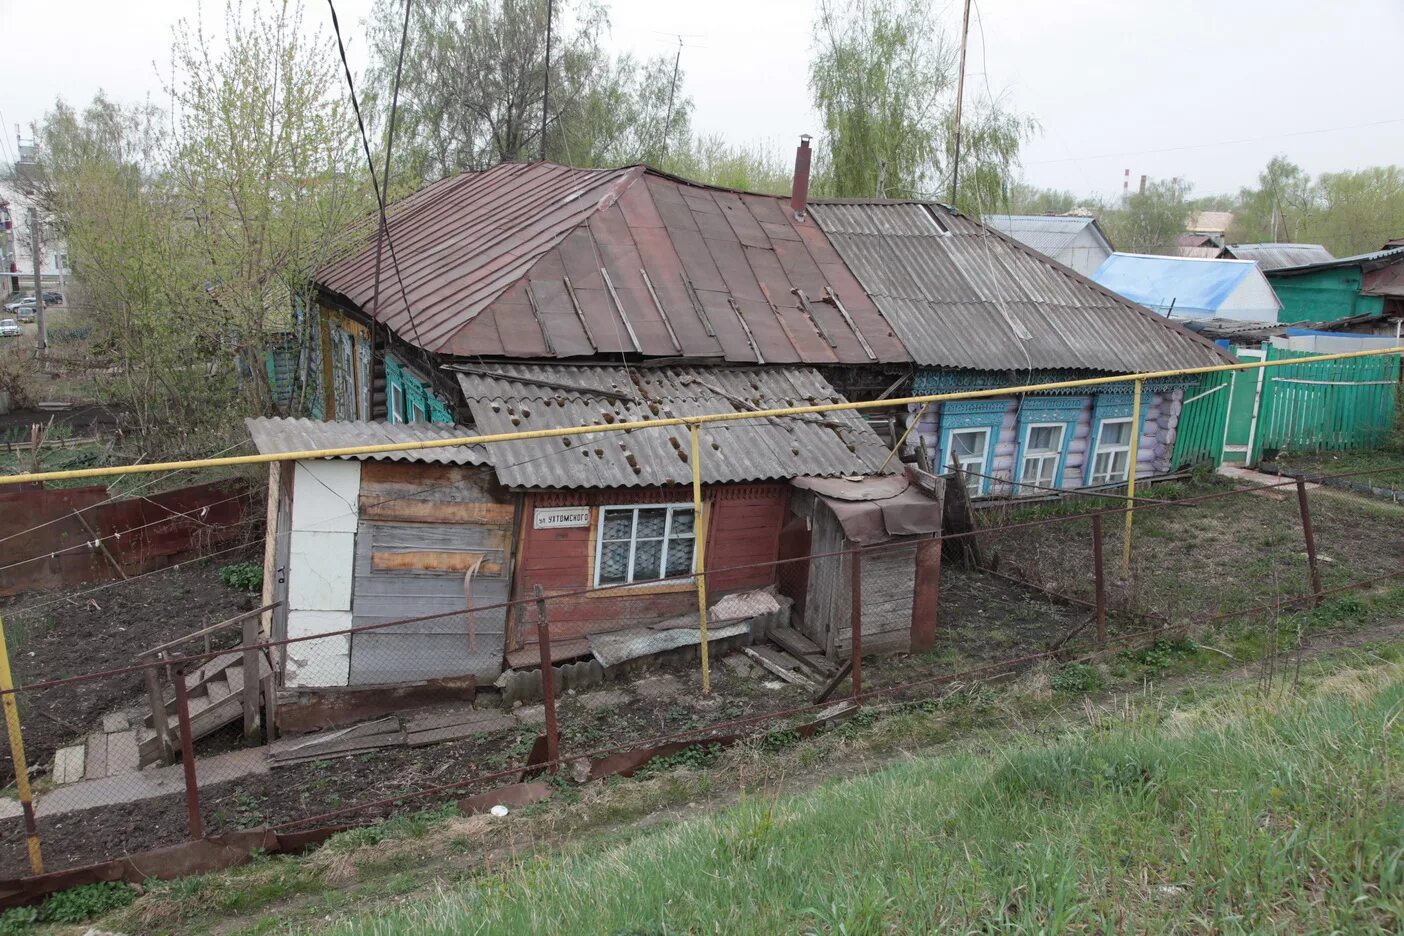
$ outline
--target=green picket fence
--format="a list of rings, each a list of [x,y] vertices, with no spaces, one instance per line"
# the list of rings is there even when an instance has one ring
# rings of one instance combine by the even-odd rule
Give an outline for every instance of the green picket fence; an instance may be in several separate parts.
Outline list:
[[[1226,432],[1231,420],[1240,425],[1252,424],[1251,441],[1245,456],[1248,464],[1257,464],[1266,453],[1379,448],[1389,439],[1395,425],[1400,369],[1400,356],[1392,355],[1320,362],[1312,359],[1320,355],[1268,347],[1267,361],[1295,360],[1301,363],[1269,368],[1262,375],[1261,393],[1235,393],[1232,373],[1207,374],[1185,397],[1177,431],[1174,455],[1175,464],[1223,463]],[[1246,380],[1253,371],[1240,372],[1239,381]],[[1258,411],[1255,425],[1251,408],[1256,404]]]

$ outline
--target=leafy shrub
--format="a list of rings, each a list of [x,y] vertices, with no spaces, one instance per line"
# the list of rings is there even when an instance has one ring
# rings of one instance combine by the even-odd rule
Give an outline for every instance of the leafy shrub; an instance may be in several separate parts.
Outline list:
[[[39,913],[36,907],[16,907],[0,913],[0,936],[21,936],[28,931],[29,927],[38,921]]]
[[[76,887],[50,896],[39,910],[39,919],[46,922],[77,924],[130,904],[135,900],[136,892],[129,884],[115,882],[105,882]]]
[[[263,569],[261,565],[250,562],[243,562],[224,566],[219,569],[218,574],[222,583],[229,587],[245,591],[256,591],[261,589],[263,584]]]
[[[1050,685],[1056,692],[1085,693],[1101,689],[1104,682],[1101,672],[1091,665],[1083,663],[1073,663],[1066,666],[1051,678]]]
[[[1155,641],[1151,646],[1140,650],[1124,651],[1121,655],[1123,659],[1136,663],[1153,672],[1162,672],[1168,669],[1178,657],[1193,655],[1197,651],[1197,647],[1191,639],[1179,638],[1172,640],[1161,639]]]

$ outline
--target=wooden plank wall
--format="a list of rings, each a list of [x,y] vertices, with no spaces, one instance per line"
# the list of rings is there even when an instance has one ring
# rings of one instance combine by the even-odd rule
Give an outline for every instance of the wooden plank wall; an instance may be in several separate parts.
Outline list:
[[[497,486],[488,469],[393,462],[366,462],[362,470],[354,571],[353,625],[358,627],[422,615],[448,613],[446,617],[355,634],[352,641],[350,682],[353,686],[412,681],[471,674],[483,682],[497,678],[503,658],[506,611],[503,607],[468,614],[470,606],[504,603],[509,596],[514,508],[511,495]]]
[[[690,488],[538,493],[525,497],[520,564],[516,578],[515,595],[529,597],[540,583],[548,596],[591,587],[599,507],[645,503],[690,503]],[[778,555],[779,535],[787,513],[789,485],[781,483],[707,486],[703,490],[708,570],[775,561]],[[553,639],[567,639],[640,625],[696,610],[695,587],[690,583],[668,583],[657,586],[644,586],[550,602],[549,609]],[[709,598],[726,592],[766,586],[775,582],[775,566],[767,565],[718,573],[709,577]],[[535,507],[590,506],[592,520],[588,527],[534,530],[532,518]],[[513,630],[512,649],[536,644],[535,607],[523,606]]]

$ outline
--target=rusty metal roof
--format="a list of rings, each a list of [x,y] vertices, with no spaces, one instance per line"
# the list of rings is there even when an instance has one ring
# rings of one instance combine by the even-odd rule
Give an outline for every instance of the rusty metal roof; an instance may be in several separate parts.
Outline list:
[[[805,367],[652,367],[503,364],[484,364],[474,372],[457,376],[479,432],[490,433],[589,425],[845,401],[814,369]],[[809,477],[876,474],[887,455],[887,448],[857,412],[837,413],[708,424],[700,430],[701,474],[706,483],[743,482]],[[496,443],[488,445],[500,482],[513,487],[556,489],[634,487],[691,483],[690,440],[685,427],[668,426],[655,429]]]
[[[895,329],[917,363],[928,366],[992,370],[1067,368],[1122,373],[1222,364],[1226,359],[1211,343],[1130,302],[1039,253],[954,211],[932,203],[834,200],[817,200],[810,205],[811,213]]]
[[[301,418],[245,418],[245,424],[260,454],[283,453],[322,449],[435,440],[473,435],[473,431],[464,427],[429,423],[396,424],[354,421],[324,421]],[[342,457],[347,458],[461,465],[483,465],[489,463],[483,446],[449,446],[436,448]]]
[[[442,180],[399,202],[389,211],[389,229],[399,269],[387,250],[383,256],[379,311],[373,310],[375,240],[318,272],[315,281],[387,324],[402,339],[436,353],[465,357],[581,358],[599,355],[706,358],[750,364],[907,362],[906,350],[813,220],[795,221],[783,198],[692,184],[639,165],[615,170],[582,170],[539,162],[507,164]]]

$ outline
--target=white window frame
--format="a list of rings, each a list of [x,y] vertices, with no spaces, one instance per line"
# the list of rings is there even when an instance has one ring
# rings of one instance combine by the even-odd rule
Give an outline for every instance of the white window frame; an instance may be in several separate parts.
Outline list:
[[[1016,484],[1016,493],[1020,496],[1029,496],[1049,493],[1048,489],[1059,487],[1059,468],[1065,453],[1067,441],[1067,424],[1063,422],[1053,422],[1046,421],[1027,423],[1024,429],[1023,443],[1020,448],[1018,470]],[[1046,428],[1058,430],[1058,447],[1051,451],[1041,451],[1037,454],[1030,454],[1029,443],[1033,430]],[[1036,475],[1031,487],[1027,477],[1027,467],[1031,458],[1043,462],[1050,458],[1053,459],[1052,473],[1045,486]]]
[[[672,531],[674,514],[683,511],[690,513],[694,510],[691,502],[656,504],[648,503],[605,505],[598,508],[597,529],[595,543],[593,586],[645,586],[658,584],[661,580],[664,584],[681,584],[692,580],[696,576],[697,545],[701,518],[694,517],[693,528],[690,536],[693,543],[690,567],[685,579],[681,575],[666,577],[668,562],[668,550],[673,537]],[[632,511],[632,517],[629,542],[630,546],[628,567],[624,582],[602,582],[604,536],[607,513],[611,511]],[[639,510],[667,509],[660,553],[659,576],[635,581],[635,565],[638,541],[637,532]]]
[[[428,408],[427,403],[421,403],[417,400],[408,404],[406,415],[408,423],[413,423],[428,422]]]
[[[1103,446],[1101,440],[1103,428],[1108,425],[1123,425],[1131,426],[1132,420],[1130,416],[1101,419],[1097,424],[1096,436],[1093,440],[1091,459],[1089,466],[1087,483],[1092,486],[1108,484],[1119,484],[1128,481],[1130,470],[1130,452],[1133,428],[1128,432],[1126,444]],[[1097,473],[1097,462],[1103,454],[1113,457],[1120,452],[1126,452],[1126,470],[1117,478],[1109,474],[1100,478]]]
[[[397,382],[389,384],[390,395],[389,400],[388,422],[393,424],[404,423],[408,421],[405,409],[406,394],[402,385]]]
[[[954,452],[955,435],[970,433],[980,433],[984,439],[979,459],[956,455],[957,461],[963,472],[971,465],[978,465],[977,474],[973,478],[967,474],[966,485],[968,496],[978,496],[986,490],[989,472],[990,445],[992,432],[989,426],[973,426],[948,429],[945,450],[948,463],[940,468],[943,473],[949,466],[949,455]]]

